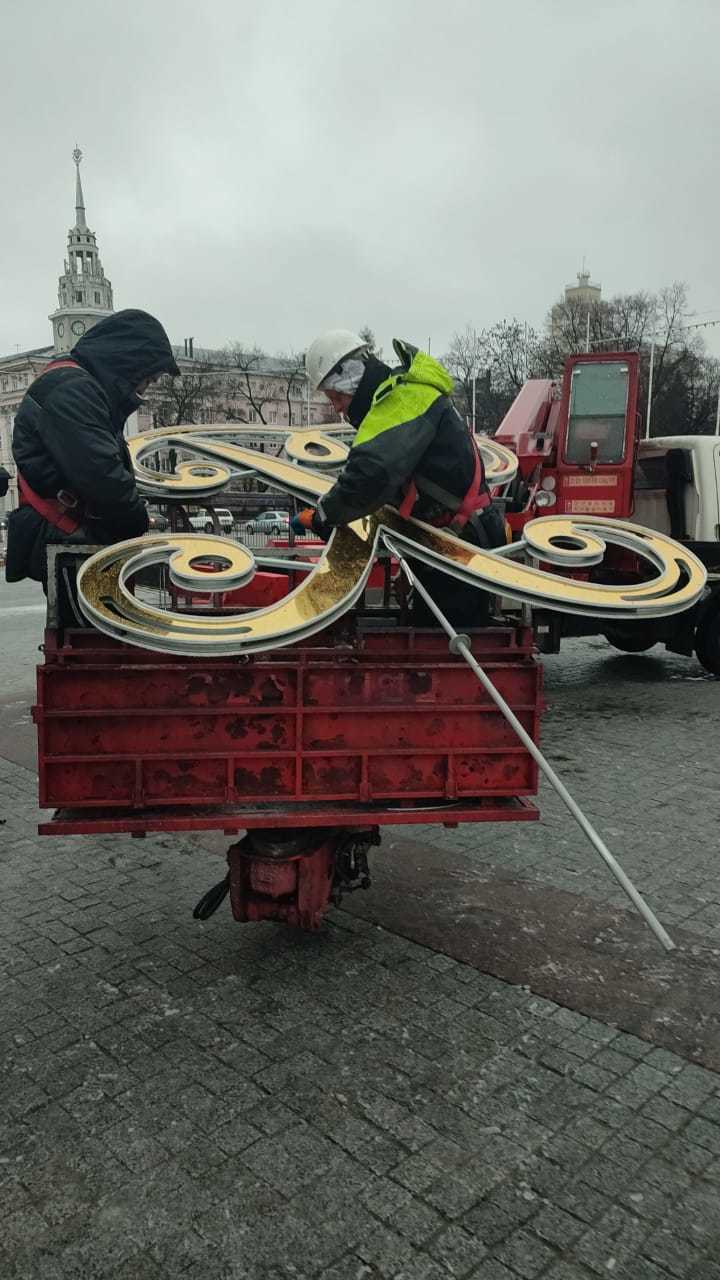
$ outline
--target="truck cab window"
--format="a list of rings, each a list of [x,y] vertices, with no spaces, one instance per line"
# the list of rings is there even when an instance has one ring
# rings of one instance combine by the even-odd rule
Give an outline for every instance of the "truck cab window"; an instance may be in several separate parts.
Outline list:
[[[590,452],[592,441],[598,445],[597,459],[599,463],[620,463],[623,459],[625,450],[626,416],[628,393],[628,367],[624,362],[619,361],[599,364],[580,364],[573,370],[570,397],[570,405],[565,454],[566,461],[578,464],[590,463]]]

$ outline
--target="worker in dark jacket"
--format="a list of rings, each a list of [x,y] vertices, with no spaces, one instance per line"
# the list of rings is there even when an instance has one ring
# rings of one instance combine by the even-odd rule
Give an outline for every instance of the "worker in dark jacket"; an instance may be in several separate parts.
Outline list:
[[[148,514],[137,488],[123,432],[126,419],[137,408],[147,387],[163,374],[180,375],[170,343],[161,323],[143,310],[122,310],[97,323],[66,356],[55,359],[29,388],[15,418],[13,441],[21,506],[9,516],[6,576],[10,582],[29,577],[47,584],[46,548],[48,544],[64,542],[106,544],[144,534],[148,528]]]
[[[492,505],[477,444],[450,398],[454,381],[438,360],[397,339],[392,343],[400,364],[394,370],[372,355],[359,336],[348,331],[333,331],[316,340],[308,350],[305,364],[311,385],[324,391],[332,406],[357,429],[347,461],[335,484],[314,511],[300,513],[295,525],[325,533],[391,503],[401,512],[450,531],[478,547],[491,548],[505,543],[504,521],[498,508]],[[437,570],[419,569],[423,583],[456,625],[475,626],[486,620],[489,604],[487,595]],[[414,621],[429,621],[431,616],[415,601]]]

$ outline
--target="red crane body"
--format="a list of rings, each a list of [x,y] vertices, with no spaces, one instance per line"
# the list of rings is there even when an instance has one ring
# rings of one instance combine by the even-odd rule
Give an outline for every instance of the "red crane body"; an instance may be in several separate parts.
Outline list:
[[[495,438],[516,452],[519,463],[516,500],[509,505],[507,519],[513,531],[519,533],[525,523],[536,516],[552,514],[572,515],[591,514],[626,519],[633,513],[633,471],[638,439],[638,405],[639,355],[635,353],[578,354],[568,358],[561,383],[546,379],[532,379],[524,385],[498,429]]]

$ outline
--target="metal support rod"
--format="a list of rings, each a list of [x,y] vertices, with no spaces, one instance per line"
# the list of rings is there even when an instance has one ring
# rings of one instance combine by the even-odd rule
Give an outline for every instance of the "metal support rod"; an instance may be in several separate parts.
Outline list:
[[[384,534],[384,539],[389,549],[396,557],[411,586],[420,594],[450,639],[450,651],[462,656],[512,727],[543,773],[663,947],[668,951],[676,950],[675,944],[555,772],[469,649],[469,637],[458,634],[392,542]]]
[[[716,436],[720,435],[720,385],[718,391],[718,396],[716,413],[715,430],[715,434]]]
[[[645,435],[646,440],[650,438],[651,413],[653,382],[655,347],[655,338],[653,337],[651,344],[648,383],[646,424]]]

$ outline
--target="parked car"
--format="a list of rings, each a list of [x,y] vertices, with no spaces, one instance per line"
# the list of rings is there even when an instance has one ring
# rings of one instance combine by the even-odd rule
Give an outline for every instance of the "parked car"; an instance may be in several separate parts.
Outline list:
[[[210,533],[214,533],[214,526],[212,517],[212,513],[207,510],[203,510],[189,516],[190,523],[193,529]],[[234,525],[234,518],[232,512],[227,509],[216,508],[215,512],[218,518],[219,525],[223,531],[231,532]]]
[[[159,510],[148,506],[149,526],[149,531],[155,533],[161,533],[167,531],[169,527],[169,521],[166,515]]]
[[[268,534],[275,536],[288,533],[289,527],[289,515],[288,511],[271,510],[261,512],[247,520],[243,526],[243,532],[251,535],[256,532]]]

